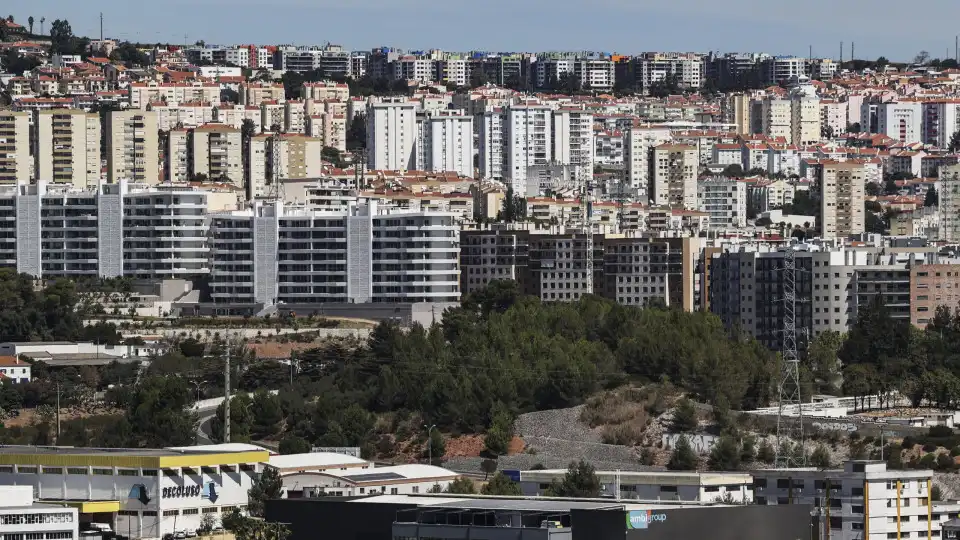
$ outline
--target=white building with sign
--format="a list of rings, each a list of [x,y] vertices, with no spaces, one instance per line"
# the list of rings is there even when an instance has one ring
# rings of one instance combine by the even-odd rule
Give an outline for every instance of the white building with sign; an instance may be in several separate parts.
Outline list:
[[[245,510],[249,489],[269,458],[267,450],[251,445],[227,444],[219,445],[158,449],[95,449],[87,448],[8,446],[0,447],[0,485],[27,487],[40,503],[71,506],[82,528],[103,529],[108,526],[118,534],[133,538],[161,538],[168,533],[196,531],[204,516],[211,516],[218,525],[222,516],[234,508]]]

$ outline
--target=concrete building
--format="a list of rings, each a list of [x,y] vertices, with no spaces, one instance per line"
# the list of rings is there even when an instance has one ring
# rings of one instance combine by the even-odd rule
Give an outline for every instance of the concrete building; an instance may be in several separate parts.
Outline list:
[[[418,464],[406,464],[365,470],[348,469],[335,471],[294,473],[284,477],[284,483],[297,486],[296,490],[288,490],[289,495],[292,491],[298,498],[331,497],[351,497],[378,494],[397,495],[428,493],[438,484],[443,490],[461,475],[437,466]]]
[[[151,81],[149,82],[133,82],[128,87],[128,103],[130,108],[145,110],[152,103],[185,103],[189,102],[220,103],[220,84],[201,82],[179,83],[163,83]]]
[[[751,116],[752,112],[751,99],[748,94],[732,94],[725,96],[722,105],[723,120],[728,123],[735,124],[735,132],[739,135],[747,135],[752,133],[752,121]]]
[[[669,128],[634,125],[625,132],[624,151],[624,160],[626,169],[627,185],[632,193],[643,203],[653,200],[653,182],[655,170],[653,153],[655,148],[672,140],[672,136]]]
[[[283,84],[274,83],[248,82],[240,86],[239,97],[239,104],[259,107],[264,101],[270,101],[278,103],[282,103],[286,101],[285,90]]]
[[[243,148],[241,130],[221,124],[207,124],[196,128],[192,131],[191,150],[190,155],[192,159],[190,168],[193,178],[201,174],[210,180],[223,183],[231,183],[239,187],[243,186],[244,176],[242,151]]]
[[[864,164],[851,162],[824,162],[819,181],[821,209],[818,223],[822,236],[826,238],[845,237],[865,232],[865,212],[864,203],[867,169]]]
[[[953,309],[960,303],[960,265],[954,264],[933,264],[910,267],[910,322],[916,327],[923,329],[932,321],[938,307],[942,306]]]
[[[793,135],[792,123],[793,117],[792,104],[791,100],[787,99],[772,97],[767,97],[762,102],[762,134],[770,138],[782,138],[790,142]]]
[[[350,99],[349,87],[347,84],[334,82],[335,81],[329,81],[311,82],[304,83],[301,90],[301,98],[305,100],[312,100],[322,102],[327,100],[340,101],[346,101]]]
[[[510,105],[505,111],[503,127],[505,141],[504,148],[505,158],[504,179],[518,194],[527,192],[526,185],[528,168],[537,165],[544,165],[552,161],[552,153],[553,147],[551,138],[552,112],[548,106],[537,104]]]
[[[822,138],[822,118],[819,99],[815,97],[801,96],[794,96],[791,100],[791,137],[787,140],[790,144],[804,146],[819,143]]]
[[[804,77],[806,73],[807,59],[802,57],[782,56],[775,56],[777,57],[768,58],[761,61],[764,78],[767,84],[776,85],[786,82],[795,77]]]
[[[375,103],[368,105],[366,114],[368,167],[373,170],[415,170],[415,154],[417,131],[416,105],[408,102]]]
[[[881,103],[873,103],[863,102],[861,116],[861,124],[865,126],[864,120],[871,121],[870,125],[876,127],[870,132],[883,134],[902,142],[907,143],[921,142],[923,138],[923,110],[920,101],[893,101]],[[870,116],[875,117],[875,123],[871,120]],[[868,118],[863,118],[865,111]]]
[[[97,184],[100,180],[101,168],[101,127],[99,114],[87,113],[78,109],[56,109],[48,111],[38,111],[35,116],[33,145],[37,178],[56,183],[67,183],[81,189]]]
[[[106,136],[107,180],[111,183],[117,183],[121,178],[138,183],[155,184],[159,183],[158,132],[157,117],[155,112],[139,110],[127,110],[125,111],[112,111],[108,114],[106,124]]]
[[[697,238],[660,238],[628,235],[621,237],[611,235],[603,240],[603,289],[596,292],[623,305],[645,306],[654,301],[689,312],[695,309],[699,288],[698,262],[702,248],[701,240]]]
[[[46,504],[36,501],[32,486],[0,486],[0,528],[4,533],[4,539],[15,540],[29,539],[34,540],[79,540],[79,517],[77,508],[62,504]]]
[[[215,524],[234,508],[246,506],[248,491],[268,458],[268,452],[256,446],[241,444],[218,445],[154,449],[94,449],[88,448],[7,446],[0,448],[0,485],[25,487],[44,508],[15,508],[12,512],[0,506],[1,529],[8,534],[21,530],[24,535],[39,529],[53,539],[77,538],[77,523],[92,523],[130,538],[160,538],[175,531],[196,531],[204,517],[213,516]],[[43,516],[37,524],[17,517],[28,513]],[[73,508],[53,507],[47,505],[68,505]],[[21,494],[16,497],[22,503],[26,498]]]
[[[638,60],[640,64],[640,80],[642,87],[646,89],[656,82],[664,81],[669,77],[676,77],[679,86],[693,89],[702,87],[705,67],[703,55],[694,53],[651,52],[643,53]]]
[[[248,199],[261,198],[269,195],[275,178],[288,180],[322,177],[322,156],[323,140],[296,134],[283,134],[276,136],[268,134],[262,134],[252,137],[247,147],[248,157],[247,181],[246,186]]]
[[[859,461],[847,461],[842,470],[792,469],[751,471],[754,478],[754,502],[759,505],[812,504],[820,517],[818,537],[839,540],[884,540],[888,538],[913,538],[932,539],[939,538],[940,525],[950,519],[949,512],[956,512],[957,504],[936,503],[931,496],[933,485],[933,470],[888,470],[883,462]]]
[[[940,168],[938,183],[936,187],[939,196],[940,226],[939,239],[953,243],[960,242],[960,165],[952,165]]]
[[[699,169],[699,161],[696,148],[690,145],[664,144],[655,148],[653,155],[654,172],[652,184],[653,188],[651,200],[655,205],[663,205],[693,210],[697,209],[697,180]]]
[[[32,176],[30,153],[30,112],[16,112],[7,110],[0,112],[0,184],[28,184]]]
[[[348,212],[326,212],[300,209],[279,203],[257,204],[252,209],[211,215],[211,296],[217,304],[285,304],[431,302],[459,302],[459,229],[452,214],[427,212],[411,213],[381,213],[373,200],[364,204],[351,206]]]
[[[505,154],[506,134],[504,124],[505,118],[502,109],[486,110],[480,114],[476,115],[478,127],[478,136],[477,140],[479,173],[482,178],[492,180],[503,180],[505,176]]]
[[[747,504],[753,502],[753,477],[747,473],[725,472],[677,472],[597,471],[596,475],[601,484],[601,497],[608,497],[612,499],[658,501],[712,502],[725,500]],[[567,470],[542,470],[520,471],[520,487],[524,496],[543,496],[552,481],[561,481]]]
[[[472,117],[457,114],[442,113],[426,115],[417,119],[418,136],[416,138],[415,148],[416,163],[414,169],[435,172],[455,171],[460,176],[473,178],[474,174],[473,161],[474,134]]]
[[[10,381],[14,383],[30,383],[32,366],[28,363],[20,360],[17,356],[0,356],[0,380],[5,381]]]
[[[190,131],[186,129],[173,129],[167,134],[164,158],[164,164],[165,180],[169,182],[187,182],[191,180],[190,162],[191,156]]]
[[[708,213],[710,217],[710,228],[728,230],[739,228],[746,226],[748,197],[747,190],[747,183],[737,178],[717,177],[708,177],[697,180],[697,207],[700,211]]]
[[[580,109],[564,108],[553,112],[553,159],[558,163],[571,166],[576,180],[582,182],[592,178],[594,161],[594,145],[593,116],[591,112]]]

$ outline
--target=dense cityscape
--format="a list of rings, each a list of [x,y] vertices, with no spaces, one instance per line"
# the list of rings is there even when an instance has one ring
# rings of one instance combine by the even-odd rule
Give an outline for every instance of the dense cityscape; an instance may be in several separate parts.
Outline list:
[[[835,57],[757,52],[504,52],[344,48],[339,45],[140,43],[104,35],[79,36],[64,19],[15,14],[0,20],[0,540],[178,540],[194,536],[254,540],[614,539],[951,540],[960,538],[960,145],[960,41],[940,59],[923,50],[907,61],[857,58],[856,42],[840,43]]]

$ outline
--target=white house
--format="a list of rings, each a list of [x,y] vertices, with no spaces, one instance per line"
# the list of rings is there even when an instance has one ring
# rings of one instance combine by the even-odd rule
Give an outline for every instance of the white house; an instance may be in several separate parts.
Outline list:
[[[8,379],[16,383],[26,383],[31,381],[31,365],[22,361],[18,357],[12,356],[0,356],[0,380]]]

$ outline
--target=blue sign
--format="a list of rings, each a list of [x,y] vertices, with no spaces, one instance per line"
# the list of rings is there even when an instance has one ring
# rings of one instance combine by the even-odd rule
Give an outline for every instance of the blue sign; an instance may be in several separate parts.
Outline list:
[[[204,485],[201,496],[215,503],[218,498],[218,495],[216,491],[216,486],[214,482],[208,482]]]
[[[502,470],[501,473],[508,478],[515,482],[520,482],[521,478],[520,477],[520,470]]]
[[[662,522],[666,521],[666,513],[655,513],[651,510],[646,510],[642,511],[631,511],[627,513],[626,520],[627,529],[647,529],[651,523]]]

